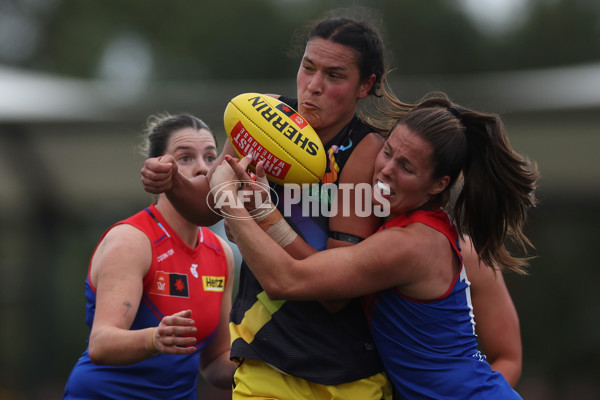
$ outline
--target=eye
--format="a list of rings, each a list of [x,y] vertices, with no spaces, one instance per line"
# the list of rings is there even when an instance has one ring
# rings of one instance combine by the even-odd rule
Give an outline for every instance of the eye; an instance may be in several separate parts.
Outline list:
[[[180,157],[179,156],[179,161],[185,163],[189,162],[191,161],[191,157],[188,155],[184,155]]]
[[[413,174],[414,173],[411,167],[406,163],[402,163],[401,168],[405,171],[411,174]]]
[[[307,64],[302,64],[302,68],[307,71],[313,71],[314,69],[311,65]]]
[[[206,162],[210,164],[214,163],[216,160],[216,156],[210,155],[209,155],[205,157]]]

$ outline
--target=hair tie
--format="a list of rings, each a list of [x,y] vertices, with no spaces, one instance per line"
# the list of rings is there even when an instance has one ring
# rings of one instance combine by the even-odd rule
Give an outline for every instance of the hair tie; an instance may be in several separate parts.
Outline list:
[[[451,106],[452,107],[447,107],[447,110],[451,113],[460,121],[462,117],[461,113],[455,108]]]

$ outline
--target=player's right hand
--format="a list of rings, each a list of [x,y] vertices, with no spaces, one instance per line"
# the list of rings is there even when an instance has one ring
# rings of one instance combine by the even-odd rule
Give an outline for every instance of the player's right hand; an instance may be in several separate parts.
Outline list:
[[[198,332],[194,320],[191,319],[192,310],[184,310],[163,318],[154,332],[153,341],[154,345],[158,351],[164,354],[189,354],[196,351],[195,345],[198,340],[193,336]]]
[[[175,159],[170,155],[164,155],[164,156],[152,158],[147,158],[141,171],[142,176],[141,180],[145,191],[155,194],[163,193],[171,188],[176,175],[178,171]]]

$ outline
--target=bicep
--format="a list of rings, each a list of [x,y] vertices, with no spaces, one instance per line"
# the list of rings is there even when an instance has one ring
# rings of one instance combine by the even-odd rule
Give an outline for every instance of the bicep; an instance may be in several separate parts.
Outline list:
[[[518,314],[504,280],[501,271],[496,271],[479,261],[472,247],[467,244],[463,251],[463,257],[468,279],[471,283],[471,296],[474,310],[478,339],[491,363],[497,358],[510,358],[516,361],[520,360],[521,354],[521,340]]]
[[[329,227],[332,232],[338,232],[364,239],[374,233],[381,224],[381,218],[374,213],[371,192],[375,159],[383,143],[383,139],[379,135],[372,133],[365,137],[357,146],[343,168],[338,183],[337,195],[334,200],[337,206],[337,213],[329,219]],[[330,239],[328,247],[336,247],[336,240]]]
[[[143,280],[151,264],[152,251],[149,239],[140,231],[129,225],[119,225],[111,230],[105,237],[101,246],[92,261],[92,266],[96,280],[96,308],[94,322],[94,327],[106,325],[128,330],[134,319],[138,309],[143,290]]]
[[[180,213],[189,221],[197,225],[204,226],[210,226],[220,221],[221,217],[218,213],[214,211],[214,201],[213,196],[209,196],[210,190],[209,182],[215,167],[221,164],[227,154],[237,158],[234,147],[229,140],[227,140],[221,153],[206,176],[201,175],[190,178],[185,177],[181,172],[179,172],[170,190],[166,192],[168,198],[177,210]]]
[[[413,232],[406,230],[389,229],[375,234],[354,246],[335,248],[316,253],[305,260],[293,260],[290,267],[285,266],[281,267],[292,272],[284,272],[288,280],[280,286],[284,293],[280,298],[300,300],[321,299],[333,300],[358,297],[392,287],[408,283],[414,279],[413,272],[419,270],[411,266],[420,262],[419,242]],[[402,268],[398,268],[399,261],[403,263]]]

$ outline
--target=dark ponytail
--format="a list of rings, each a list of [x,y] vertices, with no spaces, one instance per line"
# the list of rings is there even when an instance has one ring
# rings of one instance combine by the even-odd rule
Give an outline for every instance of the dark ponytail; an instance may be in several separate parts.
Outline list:
[[[510,145],[501,120],[498,115],[483,113],[461,107],[452,103],[443,93],[430,97],[420,103],[411,111],[399,119],[397,124],[404,124],[413,132],[431,144],[433,149],[434,179],[449,176],[450,182],[447,189],[429,202],[430,206],[443,206],[447,204],[452,187],[458,180],[462,171],[463,185],[453,206],[453,212],[459,232],[469,235],[480,258],[488,265],[498,265],[523,274],[527,265],[527,258],[513,257],[504,244],[508,238],[525,250],[531,243],[523,232],[528,209],[536,204],[534,193],[538,176],[536,165],[513,150]]]
[[[490,265],[498,264],[520,273],[524,273],[524,269],[527,265],[527,259],[513,257],[504,245],[505,239],[509,238],[523,250],[532,245],[523,231],[528,209],[536,204],[534,192],[538,176],[537,165],[512,149],[505,133],[503,124],[498,115],[486,114],[464,109],[461,113],[462,124],[465,128],[465,136],[467,144],[467,158],[463,169],[464,185],[457,199],[454,209],[455,216],[461,228],[470,235],[476,250],[483,261]]]

